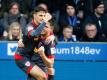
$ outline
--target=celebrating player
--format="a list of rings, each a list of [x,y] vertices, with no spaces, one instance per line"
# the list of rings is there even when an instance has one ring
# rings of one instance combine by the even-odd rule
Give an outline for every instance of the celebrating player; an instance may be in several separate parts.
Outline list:
[[[41,68],[31,61],[31,58],[34,52],[33,51],[34,47],[38,45],[39,39],[39,37],[38,37],[41,31],[45,26],[46,22],[47,22],[51,19],[51,15],[46,12],[46,10],[44,10],[44,9],[40,7],[36,7],[33,13],[33,18],[32,22],[30,22],[27,26],[25,30],[25,34],[24,34],[22,39],[23,41],[24,46],[22,47],[18,47],[18,48],[15,54],[15,59],[16,63],[18,66],[20,68],[29,75],[34,77],[35,79],[40,80],[47,80],[47,76],[43,70]]]

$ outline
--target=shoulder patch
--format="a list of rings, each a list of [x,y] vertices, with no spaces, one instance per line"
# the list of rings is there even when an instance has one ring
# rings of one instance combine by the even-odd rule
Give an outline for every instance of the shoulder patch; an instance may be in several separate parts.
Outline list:
[[[29,67],[31,64],[28,60],[25,64],[25,66]]]
[[[28,32],[34,29],[34,27],[30,25],[29,27],[28,25]]]

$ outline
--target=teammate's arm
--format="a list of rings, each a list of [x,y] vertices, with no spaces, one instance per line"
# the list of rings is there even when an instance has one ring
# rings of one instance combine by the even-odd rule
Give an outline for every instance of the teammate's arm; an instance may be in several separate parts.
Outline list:
[[[34,28],[30,26],[27,27],[27,35],[30,37],[36,36],[40,34],[41,30],[44,28],[46,23],[43,21],[36,29],[32,29]]]
[[[30,36],[35,36],[39,35],[41,31],[45,26],[46,22],[47,22],[52,18],[51,14],[47,13],[46,14],[46,15],[40,25],[35,29],[32,28],[34,27],[28,26],[27,29],[27,35]]]
[[[37,53],[38,51],[38,53],[41,57],[46,66],[50,68],[53,67],[54,61],[54,57],[52,55],[48,57],[45,55],[44,48],[42,45],[38,50],[34,49],[35,50],[33,51]]]
[[[48,68],[52,68],[54,63],[54,58],[47,58],[45,55],[45,53],[40,53],[40,55],[43,61]]]

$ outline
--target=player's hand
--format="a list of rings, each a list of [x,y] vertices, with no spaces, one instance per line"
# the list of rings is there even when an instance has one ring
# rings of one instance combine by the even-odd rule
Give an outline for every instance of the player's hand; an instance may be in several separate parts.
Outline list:
[[[52,15],[50,13],[46,13],[46,16],[44,18],[44,22],[47,22],[52,19]]]
[[[54,41],[55,37],[56,36],[52,35],[48,37],[47,37],[45,41],[46,44],[48,44],[52,41]]]
[[[38,50],[38,53],[42,58],[45,54],[44,53],[45,50],[43,46],[41,46]]]
[[[45,50],[43,46],[41,46],[38,50],[38,52],[42,52],[42,54]]]
[[[34,52],[37,53],[38,53],[38,49],[36,48],[34,48]]]
[[[18,47],[24,47],[24,45],[21,38],[18,42]]]
[[[40,54],[40,55],[44,54],[45,49],[44,48],[42,45],[41,47],[37,49],[36,47],[34,50],[34,52]]]

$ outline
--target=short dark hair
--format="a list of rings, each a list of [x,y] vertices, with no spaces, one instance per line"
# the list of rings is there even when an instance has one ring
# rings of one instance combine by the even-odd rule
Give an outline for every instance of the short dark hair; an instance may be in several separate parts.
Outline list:
[[[86,34],[86,27],[88,26],[92,26],[93,24],[96,28],[97,30],[96,24],[92,22],[90,22],[86,24],[83,30],[83,33]]]
[[[76,7],[75,3],[73,3],[69,2],[65,4],[65,8],[66,10],[68,6],[72,6],[75,10],[76,8]]]
[[[42,11],[46,13],[48,11],[44,9],[45,8],[39,7],[38,6],[34,8],[33,14],[38,12]]]
[[[104,1],[102,0],[93,0],[93,8],[96,9],[99,5],[104,4]]]
[[[52,29],[54,30],[54,29],[57,25],[55,19],[52,18],[52,19],[47,22],[49,22]]]
[[[71,25],[67,25],[63,27],[63,30],[66,28],[72,29],[73,31],[73,27]]]
[[[90,22],[86,24],[85,27],[86,29],[87,26],[91,26],[92,25],[96,26],[96,24],[92,22]]]

